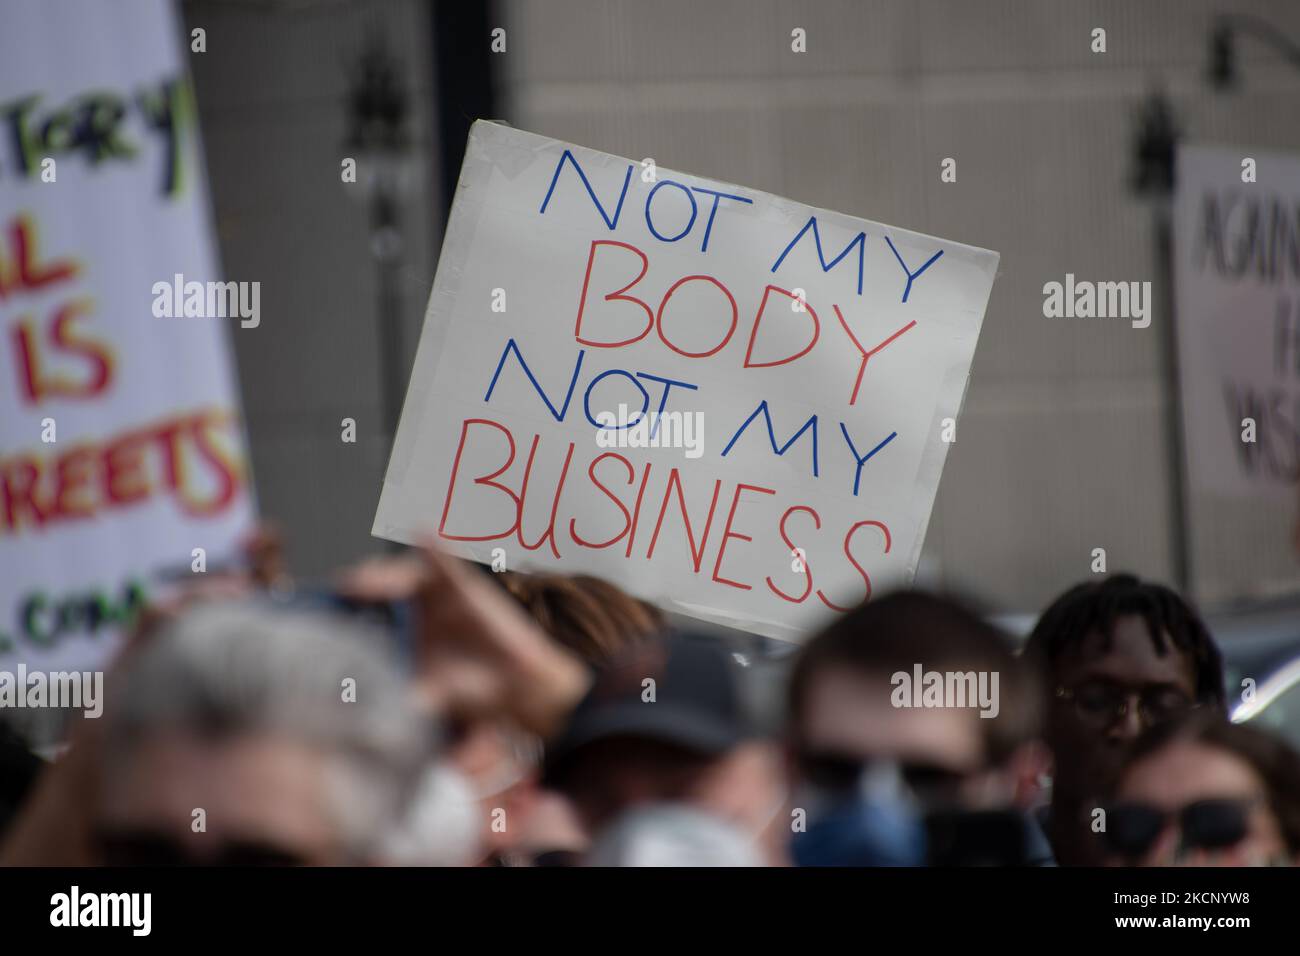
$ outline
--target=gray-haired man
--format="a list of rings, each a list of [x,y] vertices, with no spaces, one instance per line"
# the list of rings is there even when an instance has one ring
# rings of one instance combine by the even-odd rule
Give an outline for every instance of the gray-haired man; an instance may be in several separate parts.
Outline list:
[[[94,820],[94,839],[104,863],[116,864],[354,864],[376,862],[415,795],[430,752],[425,726],[412,706],[404,680],[352,621],[251,603],[201,607],[165,624],[124,666],[110,690],[101,792]]]

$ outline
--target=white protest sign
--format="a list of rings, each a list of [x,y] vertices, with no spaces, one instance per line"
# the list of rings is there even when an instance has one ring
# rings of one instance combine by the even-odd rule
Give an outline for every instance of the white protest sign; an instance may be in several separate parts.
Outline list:
[[[454,552],[500,566],[598,574],[670,610],[791,640],[830,610],[849,609],[877,590],[909,583],[915,570],[998,261],[992,252],[822,210],[749,189],[650,166],[491,123],[473,126],[373,533],[409,544],[433,532]]]
[[[103,663],[125,623],[163,576],[214,568],[230,555],[252,517],[236,388],[225,336],[239,319],[156,317],[154,285],[218,279],[194,110],[174,10],[167,0],[115,4],[26,0],[6,4],[0,39],[0,125],[0,390],[0,670],[25,662],[29,670],[95,669]]]
[[[1196,488],[1224,498],[1291,505],[1300,473],[1300,157],[1249,150],[1191,146],[1179,149],[1174,231],[1177,326],[1185,443],[1189,475]]]

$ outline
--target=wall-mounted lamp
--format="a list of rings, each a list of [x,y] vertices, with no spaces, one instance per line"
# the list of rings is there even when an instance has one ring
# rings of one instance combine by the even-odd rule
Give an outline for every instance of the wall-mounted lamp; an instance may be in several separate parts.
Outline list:
[[[1213,89],[1226,92],[1238,86],[1240,78],[1237,54],[1237,39],[1242,36],[1252,36],[1280,53],[1284,61],[1300,70],[1300,45],[1263,18],[1244,14],[1223,14],[1215,17],[1211,29],[1209,41],[1207,75]]]

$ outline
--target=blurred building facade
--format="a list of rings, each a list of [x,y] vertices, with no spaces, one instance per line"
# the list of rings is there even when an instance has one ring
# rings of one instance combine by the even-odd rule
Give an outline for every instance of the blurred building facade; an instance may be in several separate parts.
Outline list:
[[[384,424],[381,341],[376,316],[381,293],[371,240],[371,220],[362,162],[356,183],[343,183],[340,163],[351,156],[350,94],[365,53],[381,43],[406,95],[407,147],[396,308],[402,319],[403,390],[434,274],[443,215],[437,177],[434,91],[428,4],[419,0],[372,0],[368,2],[231,2],[227,0],[188,0],[181,6],[187,28],[206,30],[206,53],[190,55],[224,274],[262,282],[262,326],[231,332],[242,387],[253,472],[261,514],[283,528],[293,568],[312,579],[381,546],[369,533],[391,443]],[[356,421],[356,443],[341,441],[345,417]]]

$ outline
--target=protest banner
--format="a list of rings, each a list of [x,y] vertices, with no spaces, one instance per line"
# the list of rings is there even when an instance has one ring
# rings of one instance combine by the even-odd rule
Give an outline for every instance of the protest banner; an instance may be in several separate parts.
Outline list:
[[[1176,298],[1180,381],[1187,466],[1193,487],[1213,495],[1274,506],[1292,506],[1300,473],[1300,157],[1236,148],[1184,146],[1179,151],[1174,226]]]
[[[24,1],[6,4],[0,45],[0,333],[0,669],[80,670],[101,667],[125,624],[163,577],[211,569],[231,556],[252,515],[236,386],[224,336],[236,319],[202,317],[217,271],[196,123],[173,7],[165,0],[106,5],[92,0],[54,4]],[[184,286],[201,289],[205,306],[163,319],[161,291],[183,279]]]
[[[596,573],[669,610],[793,640],[815,619],[856,605],[876,590],[906,584],[914,574],[998,262],[997,254],[479,121],[473,125],[400,424],[374,522],[374,534],[407,543],[433,533],[454,552],[495,566]]]

